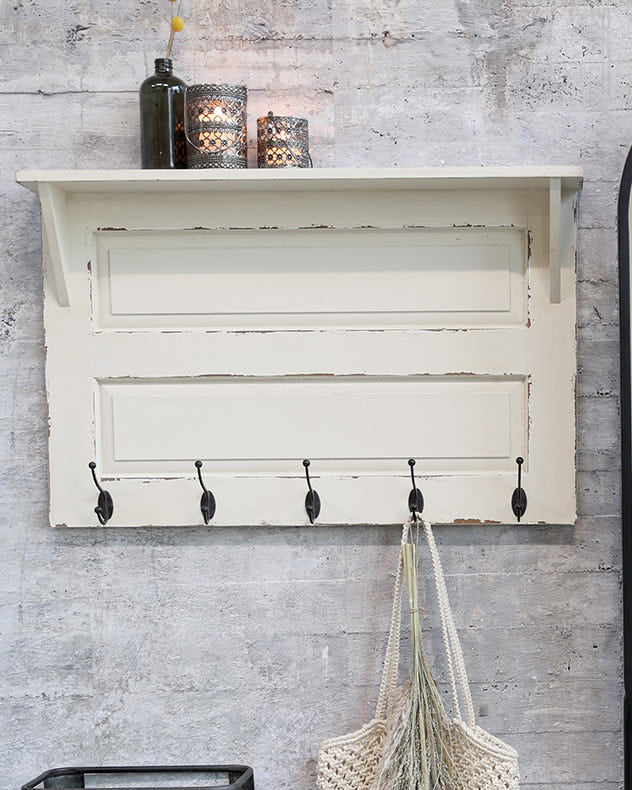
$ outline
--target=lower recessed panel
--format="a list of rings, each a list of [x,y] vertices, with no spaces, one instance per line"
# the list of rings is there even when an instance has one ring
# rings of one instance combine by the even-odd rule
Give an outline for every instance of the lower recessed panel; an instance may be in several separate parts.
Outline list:
[[[193,460],[202,459],[209,474],[292,476],[302,472],[301,461],[310,457],[321,473],[340,475],[368,474],[385,475],[402,474],[402,460],[414,455],[420,472],[431,474],[506,473],[514,470],[516,455],[527,456],[526,439],[527,414],[526,385],[523,377],[449,376],[372,377],[360,376],[306,376],[265,378],[225,377],[181,380],[109,380],[97,382],[97,438],[101,469],[104,475],[142,477],[190,474]]]

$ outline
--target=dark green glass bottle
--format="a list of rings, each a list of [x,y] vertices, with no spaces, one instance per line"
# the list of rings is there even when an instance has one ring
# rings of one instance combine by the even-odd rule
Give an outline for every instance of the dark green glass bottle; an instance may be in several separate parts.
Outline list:
[[[184,129],[184,115],[185,83],[174,75],[172,61],[168,58],[157,58],[155,62],[155,73],[146,79],[140,87],[141,152],[142,168],[149,169],[186,168],[186,145]]]

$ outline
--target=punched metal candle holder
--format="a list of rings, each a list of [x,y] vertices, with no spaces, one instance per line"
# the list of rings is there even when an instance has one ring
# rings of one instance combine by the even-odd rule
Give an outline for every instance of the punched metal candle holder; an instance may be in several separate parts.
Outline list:
[[[197,84],[187,87],[185,99],[185,131],[187,142],[187,167],[191,169],[219,168],[240,169],[247,167],[247,145],[246,117],[247,87],[221,84]]]
[[[302,118],[287,116],[276,116],[270,111],[267,116],[259,118],[257,122],[258,156],[258,168],[309,168],[313,167],[309,149],[308,121]]]

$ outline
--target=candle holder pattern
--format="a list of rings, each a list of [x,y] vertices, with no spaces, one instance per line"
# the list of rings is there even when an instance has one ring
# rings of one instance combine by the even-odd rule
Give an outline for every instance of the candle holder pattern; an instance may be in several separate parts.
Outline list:
[[[287,116],[276,116],[270,111],[267,116],[259,118],[257,122],[258,131],[257,135],[258,143],[258,168],[309,168],[313,166],[309,150],[308,120],[302,118]]]
[[[221,84],[198,84],[187,87],[185,106],[185,130],[187,142],[187,167],[192,169],[221,168],[241,169],[247,167],[247,117],[246,113],[247,93],[246,87]]]

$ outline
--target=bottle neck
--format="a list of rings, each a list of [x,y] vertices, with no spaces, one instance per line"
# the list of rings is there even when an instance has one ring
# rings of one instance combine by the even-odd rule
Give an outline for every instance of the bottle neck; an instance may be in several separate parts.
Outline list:
[[[155,60],[155,72],[158,74],[173,74],[173,64],[171,59],[167,58],[159,58]]]

